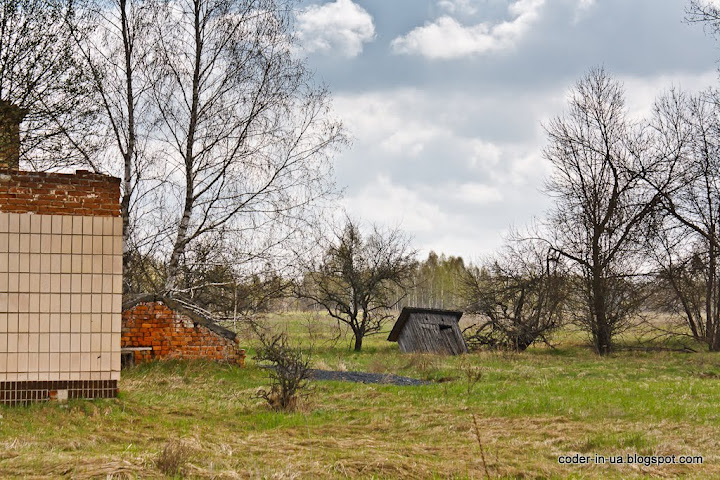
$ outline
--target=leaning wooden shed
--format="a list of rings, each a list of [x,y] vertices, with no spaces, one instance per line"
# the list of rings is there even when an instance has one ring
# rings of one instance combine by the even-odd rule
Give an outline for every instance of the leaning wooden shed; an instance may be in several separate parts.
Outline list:
[[[459,327],[459,320],[463,313],[458,311],[405,307],[402,311],[389,336],[388,341],[397,341],[402,352],[436,353],[456,355],[468,352],[467,348]]]

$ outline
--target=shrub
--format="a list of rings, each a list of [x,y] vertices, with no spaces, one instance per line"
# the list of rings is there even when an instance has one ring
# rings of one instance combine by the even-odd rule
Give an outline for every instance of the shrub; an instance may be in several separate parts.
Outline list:
[[[155,466],[164,474],[168,476],[174,476],[182,473],[182,470],[189,458],[191,452],[190,448],[181,441],[177,440],[170,440],[165,446],[162,452],[159,453],[155,461]]]
[[[304,353],[299,347],[290,345],[286,333],[269,335],[256,329],[261,345],[255,359],[259,362],[266,364],[270,369],[271,384],[269,389],[262,389],[258,391],[257,396],[265,400],[274,411],[292,411],[297,408],[299,398],[307,392],[309,379],[311,374],[310,363],[310,357]]]

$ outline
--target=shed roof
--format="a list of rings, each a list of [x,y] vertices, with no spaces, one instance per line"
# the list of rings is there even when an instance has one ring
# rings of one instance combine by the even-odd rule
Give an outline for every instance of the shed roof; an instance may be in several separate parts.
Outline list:
[[[189,317],[194,323],[202,325],[217,334],[231,340],[235,339],[238,334],[220,325],[212,318],[211,314],[190,302],[179,298],[153,294],[140,294],[135,295],[130,298],[125,298],[122,305],[122,312],[129,310],[142,303],[161,302],[173,310]]]
[[[445,315],[455,317],[458,322],[464,312],[456,311],[439,309],[435,309],[412,307],[404,307],[393,328],[389,335],[387,340],[395,342],[398,338],[411,314],[422,313]]]

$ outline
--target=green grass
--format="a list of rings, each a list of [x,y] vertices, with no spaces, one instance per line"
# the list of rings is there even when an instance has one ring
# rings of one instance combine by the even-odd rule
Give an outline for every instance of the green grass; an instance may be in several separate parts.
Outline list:
[[[392,373],[433,381],[418,388],[316,381],[308,398],[297,413],[273,413],[253,394],[268,383],[268,372],[249,359],[245,369],[200,362],[161,362],[143,365],[123,372],[118,399],[0,409],[0,477],[147,478],[162,476],[157,460],[167,443],[179,440],[189,449],[181,470],[185,476],[203,478],[481,478],[487,475],[498,478],[595,478],[678,477],[712,478],[720,476],[720,355],[707,353],[623,352],[600,359],[582,344],[578,336],[567,336],[557,349],[535,348],[521,354],[487,352],[458,357],[400,354],[396,345],[385,341],[386,334],[369,338],[361,354],[349,351],[350,338],[321,316],[308,323],[308,315],[273,316],[275,327],[287,330],[296,341],[312,352],[316,368]],[[558,465],[557,456],[576,453],[587,455],[666,454],[703,455],[703,466]],[[481,372],[478,383],[469,382],[468,372]],[[255,345],[245,338],[251,357]]]

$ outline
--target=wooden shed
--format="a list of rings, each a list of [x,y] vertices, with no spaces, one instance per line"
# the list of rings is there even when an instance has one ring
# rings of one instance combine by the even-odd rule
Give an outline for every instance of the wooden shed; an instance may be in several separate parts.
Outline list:
[[[405,307],[402,311],[389,336],[388,341],[397,341],[402,352],[436,353],[456,355],[468,352],[467,348],[459,327],[459,320],[463,313],[458,311]]]

